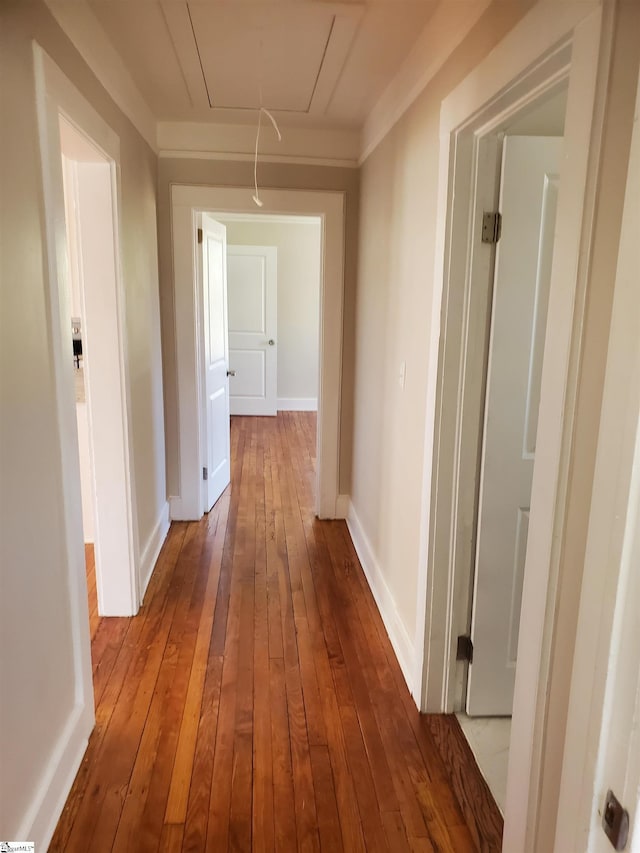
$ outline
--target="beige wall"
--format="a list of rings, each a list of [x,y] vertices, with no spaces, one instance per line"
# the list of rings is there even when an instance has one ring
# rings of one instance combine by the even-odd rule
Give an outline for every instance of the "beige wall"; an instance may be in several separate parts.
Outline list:
[[[223,217],[218,218],[227,225],[227,245],[252,245],[273,246],[277,248],[277,336],[278,354],[277,377],[277,398],[282,399],[301,399],[318,398],[319,306],[321,227],[319,222],[302,223],[225,221]]]
[[[352,504],[387,585],[402,624],[413,643],[416,621],[421,496],[429,333],[433,283],[435,224],[439,154],[439,112],[442,99],[468,74],[524,13],[526,5],[498,3],[491,7],[405,115],[366,160],[361,171],[360,232],[356,310],[355,383],[353,449]],[[403,391],[399,382],[400,362],[406,362],[406,379]]]
[[[194,159],[178,159],[160,158],[158,169],[158,224],[165,402],[168,494],[178,494],[177,397],[170,216],[170,186],[177,184],[252,188],[253,184],[253,163]],[[266,163],[260,164],[260,186],[266,188],[297,189],[344,192],[346,201],[345,234],[345,285],[343,335],[343,368],[341,405],[340,491],[348,494],[351,472],[351,446],[353,406],[354,334],[354,315],[358,228],[358,200],[359,170],[349,168]]]
[[[121,139],[122,261],[126,293],[127,337],[132,396],[133,462],[137,485],[137,512],[141,550],[145,547],[165,499],[162,391],[158,306],[156,221],[156,157],[95,79],[40,0],[8,1],[0,5],[1,155],[2,252],[1,371],[1,559],[0,630],[2,702],[0,733],[0,765],[5,768],[0,781],[0,836],[13,838],[36,794],[75,702],[71,620],[63,529],[62,472],[50,350],[46,275],[45,271],[43,194],[36,118],[32,39],[36,39]]]

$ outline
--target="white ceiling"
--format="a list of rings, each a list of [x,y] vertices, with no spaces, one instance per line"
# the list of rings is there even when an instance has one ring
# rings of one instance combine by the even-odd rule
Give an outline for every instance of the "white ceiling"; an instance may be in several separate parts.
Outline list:
[[[236,124],[255,123],[255,110],[261,103],[275,113],[282,125],[358,129],[426,26],[437,5],[437,0],[376,0],[336,3],[319,0],[110,0],[48,0],[54,11],[63,7],[67,18],[87,3],[158,121],[222,122]],[[446,4],[476,6],[476,0],[442,0]]]

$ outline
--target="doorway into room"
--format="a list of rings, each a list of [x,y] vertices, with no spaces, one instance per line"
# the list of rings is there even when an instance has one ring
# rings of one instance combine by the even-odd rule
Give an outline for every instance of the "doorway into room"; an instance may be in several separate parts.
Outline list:
[[[118,282],[119,270],[117,224],[113,161],[68,119],[61,115],[59,120],[67,259],[67,333],[72,339],[77,441],[91,636],[95,633],[99,616],[132,615],[138,608],[138,579],[136,574],[131,473],[126,435],[127,405],[122,368],[123,317]]]
[[[206,422],[201,427],[207,438],[206,456],[212,460],[207,466],[206,507],[212,503],[210,492],[217,478],[224,476],[227,483],[231,474],[223,464],[228,455],[221,451],[227,418],[275,417],[288,429],[301,429],[301,441],[310,441],[315,455],[319,378],[319,337],[322,222],[319,217],[264,214],[230,214],[211,212],[202,215],[198,233],[199,251],[202,255],[202,287],[204,311],[203,336],[206,412]],[[207,356],[212,341],[225,362],[215,394],[208,391],[209,375],[213,375]],[[216,330],[216,317],[226,317],[227,341],[222,339],[222,328]],[[214,499],[224,488],[214,488]],[[217,292],[220,286],[226,289],[226,296]],[[223,388],[226,373],[228,388]]]
[[[504,814],[510,733],[524,573],[544,347],[567,92],[566,88],[538,100],[497,130],[492,141],[499,166],[495,185],[478,191],[483,197],[493,192],[498,200],[496,230],[492,235],[482,234],[474,252],[494,250],[488,331],[485,342],[486,364],[483,380],[483,415],[478,445],[475,535],[469,609],[469,657],[463,688],[464,709],[458,718],[496,801]]]
[[[436,285],[430,334],[430,370],[426,398],[436,415],[426,423],[417,629],[420,680],[416,687],[422,711],[440,713],[459,712],[464,706],[475,547],[490,312],[493,283],[493,254],[479,257],[472,234],[484,226],[484,214],[497,212],[499,181],[492,179],[485,198],[477,174],[500,175],[497,132],[538,104],[567,88],[567,101],[562,160],[536,436],[539,451],[535,458],[520,617],[503,841],[508,850],[534,846],[537,833],[547,834],[548,822],[543,820],[543,776],[563,735],[562,724],[549,717],[550,687],[556,677],[563,678],[570,661],[551,653],[560,601],[559,585],[566,576],[560,555],[567,532],[567,499],[580,374],[575,365],[584,326],[589,264],[582,263],[589,254],[595,204],[592,188],[601,144],[601,116],[594,112],[603,66],[593,62],[603,46],[603,17],[598,11],[545,30],[547,19],[534,12],[524,20],[517,37],[507,36],[494,55],[465,78],[443,101],[440,117],[440,149],[434,273]],[[495,231],[495,218],[490,218],[488,231]]]
[[[425,635],[424,710],[456,712],[499,805],[504,811],[514,685],[529,506],[541,390],[541,365],[547,325],[547,300],[555,226],[554,207],[559,180],[558,149],[562,143],[568,86],[566,57],[559,53],[544,71],[547,81],[491,117],[491,111],[455,134],[454,199],[447,215],[441,349],[438,362],[439,405],[434,443],[435,489],[429,559],[434,575],[427,601],[440,601],[444,610],[431,613]],[[538,148],[555,148],[554,159],[532,169]],[[482,704],[499,694],[492,679],[494,669],[504,688],[501,707]],[[525,176],[531,185],[529,200],[523,204]],[[509,460],[499,458],[508,445],[513,451]],[[549,319],[558,324],[558,316],[549,309]]]
[[[172,220],[175,282],[193,280],[193,289],[175,287],[179,428],[180,473],[179,494],[170,498],[173,519],[199,518],[204,511],[203,486],[207,455],[206,392],[203,385],[206,345],[204,337],[205,319],[203,283],[206,278],[197,270],[202,264],[197,246],[199,220],[213,210],[211,217],[244,218],[255,215],[250,196],[243,189],[173,186],[172,191]],[[321,518],[335,518],[340,511],[339,490],[339,448],[341,392],[342,323],[344,277],[344,197],[342,193],[310,191],[264,190],[265,213],[279,219],[290,217],[312,217],[320,223],[320,273],[317,322],[317,418],[315,512]],[[281,397],[277,398],[281,412],[289,401],[289,411],[316,406],[316,397]],[[262,335],[263,347],[277,350],[280,330],[277,337]]]

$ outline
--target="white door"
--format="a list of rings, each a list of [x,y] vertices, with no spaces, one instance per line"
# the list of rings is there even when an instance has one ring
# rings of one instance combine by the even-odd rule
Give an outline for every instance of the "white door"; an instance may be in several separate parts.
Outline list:
[[[206,214],[201,214],[202,244],[203,318],[204,392],[203,445],[201,449],[203,461],[203,500],[205,513],[209,511],[230,481],[230,425],[228,371],[226,253],[226,228]]]
[[[249,246],[229,246],[227,253],[228,275],[230,386],[231,413],[235,415],[277,415],[277,249],[273,247]]]
[[[542,137],[506,137],[504,142],[500,198],[502,233],[497,247],[485,406],[472,621],[473,662],[469,666],[467,693],[467,713],[471,715],[511,715],[512,709],[524,566],[525,561],[547,311],[562,139]]]

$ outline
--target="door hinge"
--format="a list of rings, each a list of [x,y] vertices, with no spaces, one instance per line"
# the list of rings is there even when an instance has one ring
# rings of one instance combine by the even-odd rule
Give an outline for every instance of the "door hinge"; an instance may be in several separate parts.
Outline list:
[[[207,467],[203,467],[203,480],[208,480],[208,469]]]
[[[473,663],[473,644],[470,635],[460,635],[457,639],[457,649],[456,660],[468,661],[469,663]]]
[[[498,212],[486,212],[483,214],[482,227],[482,236],[481,238],[483,243],[492,244],[497,243],[500,238],[501,234],[502,215]]]
[[[610,788],[607,793],[604,808],[602,815],[602,828],[616,851],[621,851],[625,849],[628,840],[630,823],[628,811],[623,807]]]
[[[197,240],[198,244],[202,244],[203,240],[203,229],[199,227],[197,230]]]

